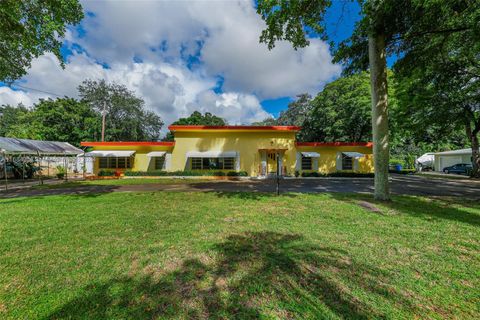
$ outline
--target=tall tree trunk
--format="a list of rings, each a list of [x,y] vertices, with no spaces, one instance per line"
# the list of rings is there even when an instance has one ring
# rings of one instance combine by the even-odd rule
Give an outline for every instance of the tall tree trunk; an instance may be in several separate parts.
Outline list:
[[[369,36],[369,58],[371,85],[372,107],[372,122],[373,144],[374,170],[375,174],[374,183],[374,198],[377,200],[390,200],[389,183],[388,179],[389,175],[388,169],[389,161],[389,129],[388,125],[387,80],[386,52],[385,43],[385,34],[374,34]]]
[[[471,125],[469,120],[466,126],[466,131],[468,138],[469,138],[472,150],[472,166],[473,166],[471,175],[476,178],[480,178],[480,153],[479,151],[480,143],[479,139],[478,134],[480,131],[480,121],[479,119],[478,123],[472,131]]]

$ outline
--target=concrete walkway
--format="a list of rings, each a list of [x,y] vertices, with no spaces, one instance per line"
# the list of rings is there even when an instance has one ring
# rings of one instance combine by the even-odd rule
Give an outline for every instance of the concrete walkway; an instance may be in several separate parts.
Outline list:
[[[166,191],[199,192],[275,192],[275,180],[269,180],[259,181],[255,179],[245,181],[218,181],[193,183],[124,185],[115,186],[97,185],[82,185],[71,187],[48,189],[21,189],[5,191],[0,191],[0,198],[12,198],[26,196],[39,197],[53,195],[82,195],[113,192],[143,192]],[[400,194],[426,196],[449,196],[480,200],[480,183],[476,181],[470,181],[466,180],[458,181],[448,179],[436,179],[407,175],[391,175],[391,191],[395,194]],[[322,179],[289,179],[281,180],[280,189],[282,193],[292,192],[309,193],[336,192],[371,194],[373,190],[373,178],[324,178]]]

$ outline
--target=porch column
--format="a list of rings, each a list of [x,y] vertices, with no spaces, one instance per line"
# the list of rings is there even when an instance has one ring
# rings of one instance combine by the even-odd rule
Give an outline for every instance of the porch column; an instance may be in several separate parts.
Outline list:
[[[167,171],[169,171],[171,167],[171,165],[172,153],[166,153],[165,156],[164,166],[163,170],[164,169]]]
[[[267,172],[267,151],[265,150],[260,150],[261,160],[261,170],[260,175],[265,176]]]
[[[280,172],[280,176],[283,176],[283,156],[284,156],[283,152],[278,152],[279,159],[278,163],[280,167],[278,169],[279,174]]]

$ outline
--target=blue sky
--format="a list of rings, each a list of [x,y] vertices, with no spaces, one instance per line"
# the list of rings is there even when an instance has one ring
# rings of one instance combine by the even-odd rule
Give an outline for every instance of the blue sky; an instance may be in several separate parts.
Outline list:
[[[331,7],[328,10],[325,17],[329,41],[333,41],[336,45],[350,36],[354,28],[355,24],[360,18],[360,7],[356,1],[336,1],[334,0]],[[265,110],[277,117],[281,111],[286,109],[289,103],[295,99],[291,97],[280,97],[282,98],[263,100],[261,103]]]
[[[232,124],[243,124],[278,115],[298,94],[306,92],[315,95],[327,83],[338,77],[341,71],[340,66],[333,65],[328,44],[318,39],[312,39],[309,47],[296,51],[287,43],[278,43],[275,49],[269,51],[264,44],[258,44],[258,38],[265,25],[255,11],[253,0],[208,2],[204,1],[82,1],[85,17],[80,25],[70,28],[61,51],[67,66],[61,70],[54,55],[47,54],[34,61],[28,75],[18,82],[27,87],[40,90],[0,88],[0,103],[33,105],[40,98],[55,97],[44,92],[77,97],[77,86],[85,79],[102,79],[123,84],[145,100],[145,106],[160,114],[167,124],[182,116],[186,116],[195,110],[214,113],[225,118]],[[359,16],[359,8],[355,1],[334,1],[326,16],[329,40],[338,43],[350,35]]]

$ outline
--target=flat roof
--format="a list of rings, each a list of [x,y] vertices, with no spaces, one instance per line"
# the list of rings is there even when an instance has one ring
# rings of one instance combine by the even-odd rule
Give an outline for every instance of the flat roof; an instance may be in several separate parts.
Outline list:
[[[374,143],[370,142],[296,142],[296,146],[308,146],[319,147],[323,146],[327,147],[332,146],[332,147],[345,146],[355,146],[372,147]]]
[[[83,153],[82,149],[77,148],[66,142],[23,139],[0,137],[0,149],[4,152],[8,154],[14,154],[35,155],[39,154],[44,155],[75,155]]]
[[[294,126],[250,126],[238,125],[216,126],[194,125],[171,125],[167,128],[172,131],[203,131],[207,130],[216,131],[290,131],[294,132],[299,131],[302,127]]]
[[[93,147],[96,146],[174,146],[176,142],[170,141],[122,141],[118,142],[81,142],[81,146]]]
[[[462,149],[456,150],[446,151],[434,153],[434,155],[468,155],[472,154],[472,148],[465,148],[467,149]]]

